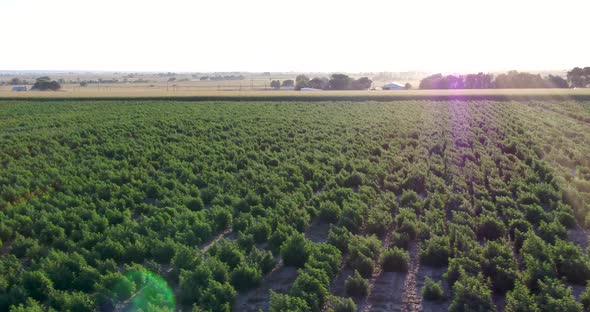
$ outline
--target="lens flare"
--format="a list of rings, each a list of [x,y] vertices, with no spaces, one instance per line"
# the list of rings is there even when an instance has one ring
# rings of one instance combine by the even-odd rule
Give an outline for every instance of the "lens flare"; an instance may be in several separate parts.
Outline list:
[[[168,285],[166,281],[156,274],[148,271],[130,271],[125,274],[125,277],[129,280],[134,282],[137,290],[131,298],[125,302],[121,311],[129,312],[142,311],[173,311],[176,305],[174,295],[172,290]]]

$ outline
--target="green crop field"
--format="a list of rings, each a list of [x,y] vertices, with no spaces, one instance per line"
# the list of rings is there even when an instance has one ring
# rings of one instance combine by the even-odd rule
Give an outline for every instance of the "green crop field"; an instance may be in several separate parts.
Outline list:
[[[130,99],[106,100],[0,100],[0,311],[390,311],[581,311],[590,309],[590,257],[587,252],[590,223],[590,101],[538,97],[519,100],[481,98],[453,100],[450,93],[447,100],[405,99],[372,101],[322,100],[210,101]]]

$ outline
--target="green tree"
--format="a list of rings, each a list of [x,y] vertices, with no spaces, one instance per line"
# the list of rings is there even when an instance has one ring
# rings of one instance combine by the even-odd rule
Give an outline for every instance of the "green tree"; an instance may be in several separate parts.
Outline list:
[[[275,89],[276,90],[280,89],[281,85],[281,82],[278,80],[272,80],[270,84],[271,88]]]
[[[61,85],[56,81],[52,80],[48,77],[44,76],[44,77],[37,78],[36,81],[33,86],[32,89],[41,91],[45,91],[49,90],[54,91],[61,89]]]
[[[309,82],[310,80],[307,76],[303,75],[297,75],[295,81],[295,90],[300,90],[309,86]]]

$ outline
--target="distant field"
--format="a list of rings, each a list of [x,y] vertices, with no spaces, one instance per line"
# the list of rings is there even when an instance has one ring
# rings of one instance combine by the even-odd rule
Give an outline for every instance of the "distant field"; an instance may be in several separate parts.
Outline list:
[[[590,258],[587,253],[590,217],[590,101],[567,100],[569,96],[589,94],[587,90],[479,90],[458,92],[465,95],[489,94],[529,96],[559,93],[563,100],[499,101],[484,100],[312,101],[220,101],[132,100],[0,100],[0,312],[21,304],[25,312],[35,305],[62,311],[253,311],[325,311],[344,306],[357,311],[463,311],[464,305],[491,312],[520,304],[535,311],[579,311],[590,296]],[[455,91],[411,91],[396,93],[408,96],[456,95]],[[236,93],[235,96],[291,95],[304,97],[304,93]],[[324,92],[338,96],[389,94],[385,92]]]
[[[590,89],[496,89],[474,90],[410,90],[388,91],[315,91],[311,92],[291,91],[275,91],[271,90],[245,91],[191,90],[168,91],[164,89],[136,88],[106,88],[100,91],[93,88],[86,88],[74,91],[40,92],[11,92],[5,86],[0,92],[0,99],[5,98],[185,98],[196,97],[210,98],[220,97],[249,99],[247,98],[320,98],[324,97],[331,98],[382,99],[433,97],[499,97],[503,96],[523,98],[530,97],[558,97],[562,98],[573,97],[590,97]]]

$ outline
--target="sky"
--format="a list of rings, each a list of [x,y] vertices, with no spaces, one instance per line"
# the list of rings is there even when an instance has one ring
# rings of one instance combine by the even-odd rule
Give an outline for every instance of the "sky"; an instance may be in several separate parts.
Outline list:
[[[590,65],[590,45],[587,14],[590,10],[590,1],[586,0],[451,0],[361,1],[315,0],[279,1],[271,0],[65,0],[0,0],[0,70],[77,70],[206,72],[217,71],[288,72],[370,72],[391,71],[462,72],[515,70],[558,70]]]

